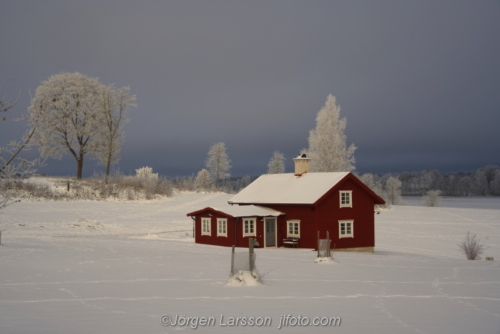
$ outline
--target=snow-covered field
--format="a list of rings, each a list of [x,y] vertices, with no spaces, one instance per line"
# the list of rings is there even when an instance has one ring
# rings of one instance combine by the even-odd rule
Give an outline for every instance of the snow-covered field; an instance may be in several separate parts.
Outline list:
[[[496,209],[500,210],[500,197],[442,197],[439,203],[440,207],[467,208],[486,209]],[[423,201],[422,197],[418,196],[408,196],[403,198],[404,205],[419,206],[423,206]]]
[[[486,199],[479,210],[460,203],[457,207],[394,206],[376,217],[376,254],[334,253],[335,262],[314,264],[315,251],[293,249],[257,249],[257,265],[265,285],[246,287],[226,286],[230,264],[230,249],[193,244],[192,221],[185,213],[228,200],[232,195],[184,193],[167,200],[145,202],[39,201],[15,203],[0,214],[0,230],[4,230],[0,250],[0,333],[142,333],[163,333],[190,332],[198,320],[197,332],[218,333],[284,332],[297,333],[500,333],[500,203]],[[477,233],[488,247],[484,255],[495,257],[495,261],[467,261],[456,246],[468,231]],[[303,323],[341,317],[341,326],[285,326],[278,330],[282,316],[293,324],[300,315]],[[162,326],[159,319],[167,314],[174,320],[179,316],[193,317],[186,326]],[[264,322],[264,326],[248,325],[231,326],[231,317],[245,317]],[[202,317],[207,317],[208,324],[204,326]]]

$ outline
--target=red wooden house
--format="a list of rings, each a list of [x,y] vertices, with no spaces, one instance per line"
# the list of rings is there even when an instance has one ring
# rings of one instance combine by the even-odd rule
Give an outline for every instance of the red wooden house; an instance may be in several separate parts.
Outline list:
[[[284,213],[265,207],[251,205],[241,206],[231,206],[226,204],[221,208],[215,208],[209,207],[193,212],[187,214],[195,219],[195,242],[198,243],[225,246],[229,246],[248,247],[248,238],[252,238],[256,239],[260,246],[266,245],[269,247],[278,245],[275,234],[273,240],[268,240],[267,244],[263,238],[264,227],[271,228],[276,230],[275,224]]]
[[[261,247],[282,247],[292,239],[299,248],[316,248],[318,232],[323,239],[328,231],[331,240],[331,247],[337,250],[348,250],[373,252],[375,244],[375,219],[374,205],[386,203],[353,174],[346,172],[322,173],[308,173],[309,158],[304,155],[295,158],[295,173],[263,175],[228,201],[230,205],[222,209],[209,208],[189,213],[195,220],[195,242],[199,243],[226,246],[235,245],[241,247],[248,246],[248,238],[256,238]]]

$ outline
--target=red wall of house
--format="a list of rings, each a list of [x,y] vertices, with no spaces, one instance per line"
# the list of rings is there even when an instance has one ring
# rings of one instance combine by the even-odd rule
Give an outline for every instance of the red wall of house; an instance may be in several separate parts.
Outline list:
[[[328,193],[325,197],[317,206],[307,205],[264,205],[287,214],[278,220],[278,246],[283,246],[283,239],[287,237],[287,220],[300,220],[300,238],[298,247],[303,248],[311,248],[316,249],[317,245],[317,233],[320,232],[320,238],[326,238],[326,233],[328,230],[332,243],[331,247],[340,248],[371,247],[375,247],[374,216],[374,201],[372,197],[368,195],[364,189],[355,182],[348,178]],[[345,238],[339,239],[339,220],[354,220],[354,238]],[[340,208],[339,190],[352,190],[352,208]]]
[[[283,239],[287,238],[287,220],[300,220],[300,237],[298,245],[299,248],[315,248],[316,240],[317,239],[316,234],[317,229],[315,219],[315,208],[311,205],[264,205],[278,211],[285,213],[285,215],[279,217],[277,227],[277,239],[279,247],[283,246]]]
[[[229,247],[233,245],[233,239],[234,219],[223,216],[214,212],[207,212],[196,215],[195,222],[195,242],[197,243],[213,245],[225,246]],[[217,218],[227,218],[227,237],[217,236]],[[202,230],[201,223],[202,218],[211,218],[211,236],[201,235]]]
[[[235,227],[235,220],[236,222],[236,247],[248,247],[249,243],[248,238],[255,238],[262,248],[264,244],[264,225],[262,217],[252,217],[256,219],[256,237],[243,237],[242,218],[229,218],[212,211],[208,212],[197,214],[195,220],[195,242],[197,243],[222,246],[230,247],[235,244],[235,239],[234,235]],[[217,218],[227,218],[227,237],[217,236]],[[201,223],[202,218],[211,218],[211,236],[201,235],[202,228]]]
[[[347,179],[333,190],[316,208],[316,218],[321,238],[326,238],[326,231],[328,231],[332,240],[331,248],[375,247],[374,214],[374,201],[372,197],[368,195],[364,189],[350,179]],[[343,238],[339,239],[339,220],[354,220],[353,226],[354,238]],[[352,190],[352,208],[340,207],[339,190]]]

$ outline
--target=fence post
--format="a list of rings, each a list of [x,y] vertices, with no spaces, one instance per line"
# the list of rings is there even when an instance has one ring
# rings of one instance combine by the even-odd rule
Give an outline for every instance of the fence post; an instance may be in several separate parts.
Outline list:
[[[254,240],[253,238],[249,238],[249,264],[250,272],[252,272],[254,268],[253,267],[253,263],[254,245]]]
[[[3,231],[5,230],[0,230],[0,246],[2,246],[2,240],[1,242],[2,236],[2,231]]]
[[[317,234],[317,256],[319,259],[320,255],[320,244],[319,246],[320,240],[320,232],[318,229]]]
[[[328,257],[332,256],[330,254],[330,244],[331,242],[329,236],[329,232],[327,229],[327,257]]]
[[[231,261],[231,273],[233,276],[234,272],[234,257],[235,251],[235,247],[233,244],[232,248]]]

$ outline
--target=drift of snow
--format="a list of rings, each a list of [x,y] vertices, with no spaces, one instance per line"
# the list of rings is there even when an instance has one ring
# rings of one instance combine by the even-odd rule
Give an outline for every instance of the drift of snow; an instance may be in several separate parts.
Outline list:
[[[335,261],[330,257],[317,257],[314,261],[314,263],[332,263]]]
[[[257,286],[262,284],[257,273],[248,271],[238,271],[240,272],[233,274],[235,275],[231,275],[226,285],[231,286]]]

